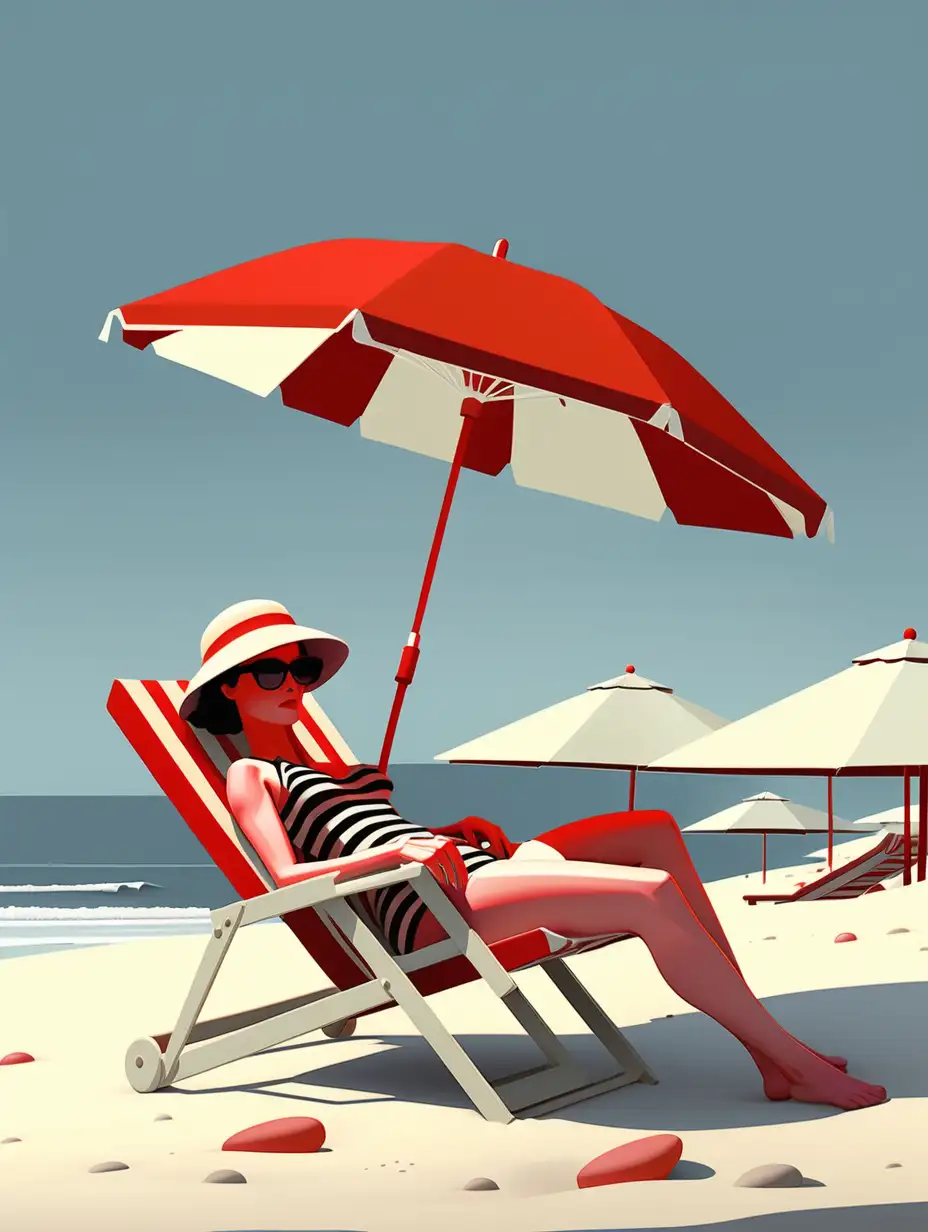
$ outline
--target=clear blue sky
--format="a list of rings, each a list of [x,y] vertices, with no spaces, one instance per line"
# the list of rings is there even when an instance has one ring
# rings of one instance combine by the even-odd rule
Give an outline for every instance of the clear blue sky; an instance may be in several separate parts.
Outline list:
[[[0,435],[0,634],[3,644],[0,793],[149,792],[154,786],[103,709],[113,676],[184,676],[196,668],[200,630],[222,606],[246,597],[279,598],[302,620],[345,636],[353,656],[320,697],[361,757],[375,758],[445,476],[443,464],[364,441],[357,435],[96,337],[109,308],[265,252],[327,237],[357,235],[457,241],[485,249],[506,235],[513,259],[572,277],[674,345],[710,378],[836,509],[837,545],[764,539],[650,523],[514,487],[509,477],[464,475],[424,632],[422,661],[394,750],[399,761],[417,761],[622,670],[624,663],[733,718],[846,666],[852,657],[928,624],[924,555],[928,424],[925,392],[928,6],[921,0],[689,0],[332,4],[206,0],[144,4],[7,2],[0,17],[0,100],[3,122]],[[262,503],[242,499],[260,469]]]

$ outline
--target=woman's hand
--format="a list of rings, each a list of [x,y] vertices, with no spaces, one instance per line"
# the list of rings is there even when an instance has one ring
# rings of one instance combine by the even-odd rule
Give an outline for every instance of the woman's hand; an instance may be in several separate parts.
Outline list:
[[[511,857],[517,845],[511,843],[499,826],[489,820],[476,816],[470,816],[446,828],[445,832],[457,834],[469,845],[489,852],[500,859],[507,859]]]
[[[468,878],[467,871],[460,853],[453,839],[446,837],[416,838],[406,841],[396,849],[401,863],[415,862],[425,865],[443,888],[460,891],[464,891]]]

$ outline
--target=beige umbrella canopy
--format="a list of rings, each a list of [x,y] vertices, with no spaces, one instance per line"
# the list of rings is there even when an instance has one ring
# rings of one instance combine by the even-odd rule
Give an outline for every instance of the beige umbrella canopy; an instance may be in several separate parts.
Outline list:
[[[772,833],[802,834],[827,831],[829,827],[828,815],[770,792],[765,791],[744,799],[738,804],[731,806],[685,828],[684,833],[749,833],[762,835],[762,881],[766,882],[767,860],[767,834]],[[855,832],[844,822],[836,822],[833,832]]]
[[[898,806],[869,815],[856,821],[853,825],[862,829],[874,829],[881,828],[892,833],[900,834],[904,833],[905,821],[905,806]]]
[[[628,665],[624,674],[588,687],[584,692],[437,755],[433,760],[458,763],[532,766],[553,765],[593,768],[625,769],[630,771],[629,808],[634,806],[636,770],[670,750],[724,726],[728,721],[674,694],[672,689],[637,674],[633,665]]]
[[[833,817],[833,776],[903,775],[908,812],[910,775],[917,772],[920,779],[918,876],[924,881],[928,834],[928,658],[928,644],[917,641],[916,630],[908,628],[901,641],[854,659],[851,667],[649,763],[647,769],[656,771],[798,774],[819,774],[828,776],[829,815]]]

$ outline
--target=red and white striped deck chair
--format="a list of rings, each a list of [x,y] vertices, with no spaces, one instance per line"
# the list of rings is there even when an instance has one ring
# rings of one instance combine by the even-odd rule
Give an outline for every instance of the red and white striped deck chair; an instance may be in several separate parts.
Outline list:
[[[887,832],[870,850],[797,889],[792,894],[750,894],[743,897],[750,906],[760,902],[786,903],[800,901],[850,899],[871,891],[885,881],[901,872],[905,863],[904,837]]]
[[[350,1034],[358,1017],[398,1004],[486,1119],[506,1123],[518,1115],[539,1115],[632,1083],[656,1081],[648,1067],[564,962],[563,957],[617,941],[618,937],[599,937],[578,944],[541,928],[488,946],[469,927],[428,870],[416,864],[338,883],[329,874],[278,890],[228,812],[224,776],[230,762],[245,753],[242,737],[212,737],[181,720],[178,712],[186,682],[116,680],[106,707],[165,793],[242,900],[211,912],[212,934],[172,1033],[133,1042],[127,1053],[125,1073],[136,1091],[150,1092],[321,1029],[331,1036]],[[199,1020],[207,997],[238,928],[279,917],[286,923],[330,982],[331,988],[206,1022]],[[542,1050],[544,1065],[494,1081],[488,1080],[426,1002],[428,995],[481,978]],[[443,926],[448,939],[410,955],[396,956],[354,898],[362,892],[414,878],[416,889]],[[524,995],[510,973],[540,965],[615,1061],[606,1077],[593,1076],[582,1068]],[[312,695],[307,693],[294,731],[294,759],[339,769],[357,761]]]

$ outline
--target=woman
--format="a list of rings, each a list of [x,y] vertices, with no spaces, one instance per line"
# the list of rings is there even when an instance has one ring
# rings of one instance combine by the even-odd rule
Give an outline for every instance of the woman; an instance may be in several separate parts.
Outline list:
[[[666,982],[684,1000],[715,1019],[742,1042],[760,1071],[767,1096],[853,1109],[883,1102],[886,1091],[845,1074],[843,1058],[821,1056],[784,1032],[750,992],[673,819],[666,812],[644,811],[599,816],[559,827],[513,849],[495,826],[473,819],[489,839],[489,849],[470,841],[460,827],[432,831],[401,818],[389,803],[393,784],[372,766],[355,767],[340,778],[303,763],[291,733],[302,694],[321,686],[339,670],[348,656],[348,645],[329,634],[298,625],[281,604],[255,599],[226,608],[208,627],[201,640],[202,666],[187,687],[181,716],[216,735],[244,733],[251,756],[232,763],[226,779],[231,812],[279,887],[334,871],[340,877],[360,876],[416,861],[428,866],[475,930],[489,943],[542,926],[569,938],[628,933],[642,938]],[[429,946],[446,935],[410,886],[405,883],[365,896],[368,910],[398,954]]]

